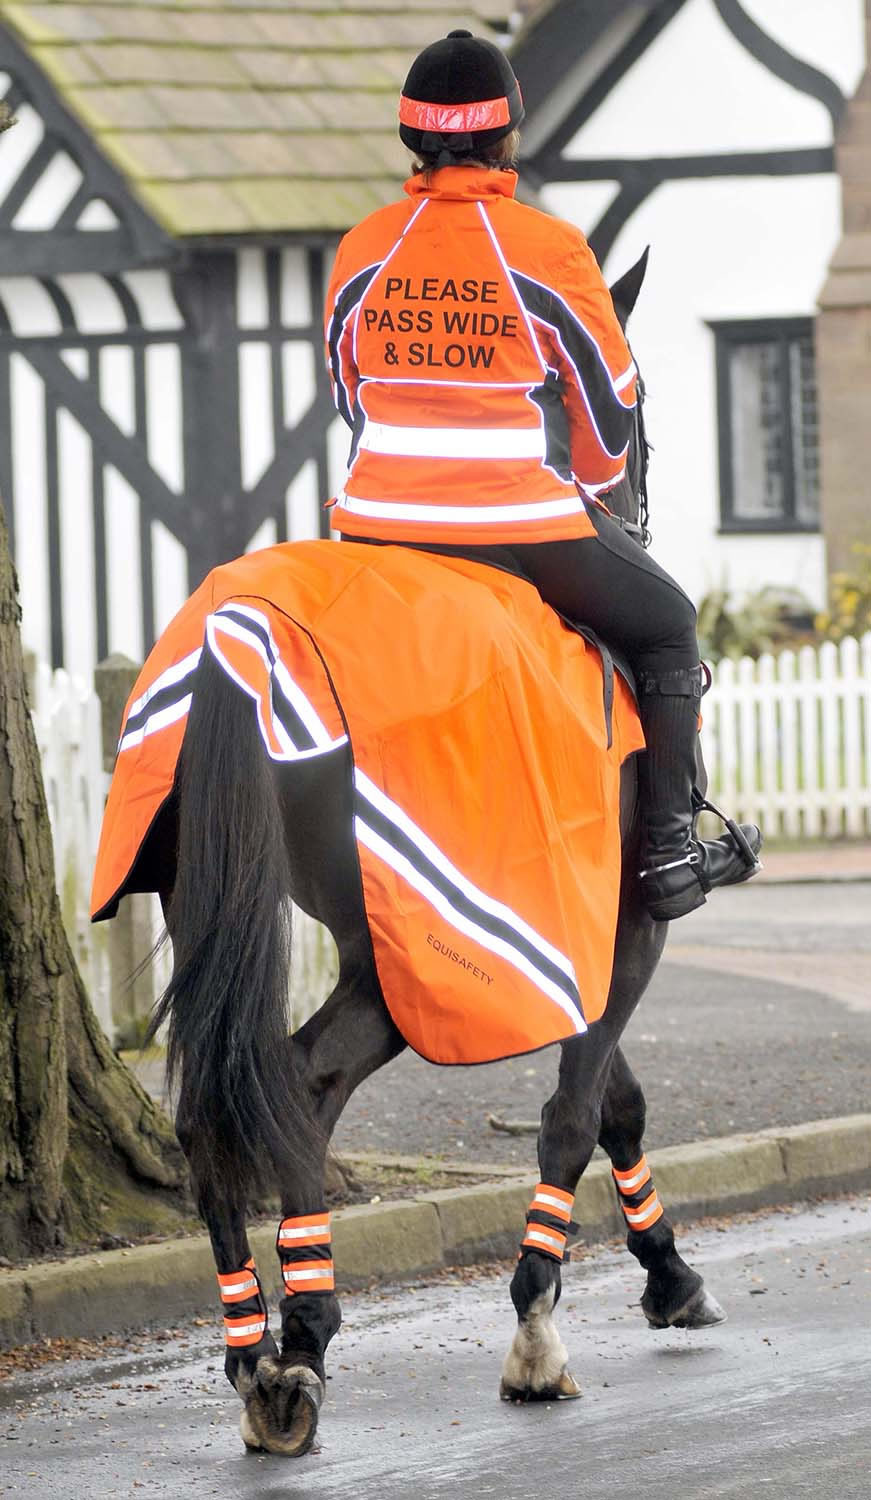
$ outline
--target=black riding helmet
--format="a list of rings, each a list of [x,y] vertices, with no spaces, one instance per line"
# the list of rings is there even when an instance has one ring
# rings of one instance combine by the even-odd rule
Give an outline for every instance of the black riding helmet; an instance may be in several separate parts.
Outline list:
[[[499,141],[520,124],[524,116],[520,88],[509,61],[496,45],[465,30],[453,30],[445,38],[426,47],[414,61],[405,82],[399,104],[399,136],[413,152],[441,158],[443,162],[470,155]]]

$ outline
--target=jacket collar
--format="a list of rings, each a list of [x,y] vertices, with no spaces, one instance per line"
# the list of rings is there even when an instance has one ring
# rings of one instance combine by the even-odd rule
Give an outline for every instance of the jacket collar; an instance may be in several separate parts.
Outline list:
[[[514,197],[519,175],[513,171],[464,166],[447,166],[438,169],[433,173],[428,184],[421,174],[414,174],[404,185],[404,191],[413,199],[424,198],[475,201],[500,197]]]

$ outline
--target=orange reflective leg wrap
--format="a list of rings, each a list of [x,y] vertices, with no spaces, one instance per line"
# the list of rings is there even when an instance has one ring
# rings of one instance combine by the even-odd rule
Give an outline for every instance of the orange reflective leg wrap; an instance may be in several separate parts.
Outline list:
[[[570,1217],[574,1198],[573,1192],[539,1182],[526,1215],[527,1226],[520,1253],[521,1258],[525,1251],[535,1250],[561,1263],[564,1258],[569,1233],[577,1230]]]
[[[635,1166],[628,1170],[619,1171],[612,1167],[612,1172],[621,1208],[628,1227],[637,1232],[648,1229],[662,1217],[664,1211],[653,1183],[647,1159],[643,1154]]]
[[[267,1330],[268,1322],[266,1304],[253,1258],[249,1258],[241,1269],[232,1273],[217,1274],[220,1295],[224,1310],[225,1340],[230,1348],[240,1348],[254,1345],[260,1342]]]
[[[307,1292],[333,1292],[335,1284],[331,1245],[331,1217],[328,1211],[289,1217],[282,1220],[277,1235],[277,1245],[286,1295],[292,1295]]]

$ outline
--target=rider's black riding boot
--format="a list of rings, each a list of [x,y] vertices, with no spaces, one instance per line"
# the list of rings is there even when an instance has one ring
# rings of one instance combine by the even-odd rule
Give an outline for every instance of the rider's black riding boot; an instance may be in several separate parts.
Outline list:
[[[761,867],[757,856],[763,838],[755,825],[738,826],[727,821],[727,834],[714,841],[702,841],[695,837],[693,796],[702,672],[700,667],[656,674],[645,672],[639,675],[639,707],[648,749],[641,759],[642,814],[644,829],[640,878],[643,897],[649,914],[656,920],[672,920],[703,905],[711,888],[749,880]]]

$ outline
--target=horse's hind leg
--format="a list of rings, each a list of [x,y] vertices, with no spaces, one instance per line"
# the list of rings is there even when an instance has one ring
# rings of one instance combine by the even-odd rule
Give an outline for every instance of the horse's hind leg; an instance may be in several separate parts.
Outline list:
[[[225,1317],[225,1375],[244,1403],[252,1388],[259,1361],[277,1356],[277,1345],[268,1325],[267,1310],[248,1239],[246,1225],[246,1195],[229,1185],[223,1193],[201,1192],[192,1166],[191,1185],[198,1209],[209,1233]],[[182,1093],[175,1128],[186,1155],[190,1157],[189,1143],[191,1138],[184,1121]],[[238,1333],[239,1325],[244,1323],[244,1333]]]
[[[293,1087],[305,1095],[322,1134],[322,1149],[281,1184],[282,1216],[277,1245],[286,1295],[281,1300],[281,1352],[260,1360],[242,1419],[242,1436],[247,1445],[290,1456],[302,1455],[312,1447],[325,1388],[325,1354],[342,1318],[335,1291],[328,1213],[325,1208],[324,1181],[327,1148],[332,1130],[351,1092],[370,1074],[402,1050],[404,1044],[383,1003],[372,968],[367,939],[357,958],[344,954],[338,987],[319,1011],[294,1034],[289,1054],[294,1074]]]
[[[727,1315],[706,1290],[700,1275],[685,1263],[675,1248],[674,1233],[657,1194],[643,1150],[645,1103],[643,1093],[619,1046],[615,1049],[602,1102],[599,1143],[611,1160],[617,1197],[628,1227],[627,1247],[648,1273],[641,1305],[651,1327],[657,1329],[669,1327],[700,1328],[722,1322]]]
[[[246,1224],[247,1190],[234,1173],[225,1173],[218,1184],[213,1180],[204,1187],[197,1175],[196,1131],[191,1124],[189,1071],[183,1064],[175,1120],[176,1133],[190,1167],[192,1193],[209,1234],[225,1318],[225,1376],[244,1402],[251,1387],[259,1360],[277,1355],[277,1346],[268,1326],[267,1310],[248,1241]],[[171,880],[168,876],[159,894],[167,927],[172,937],[175,924],[171,908]],[[246,1330],[240,1335],[237,1330],[243,1322]]]

